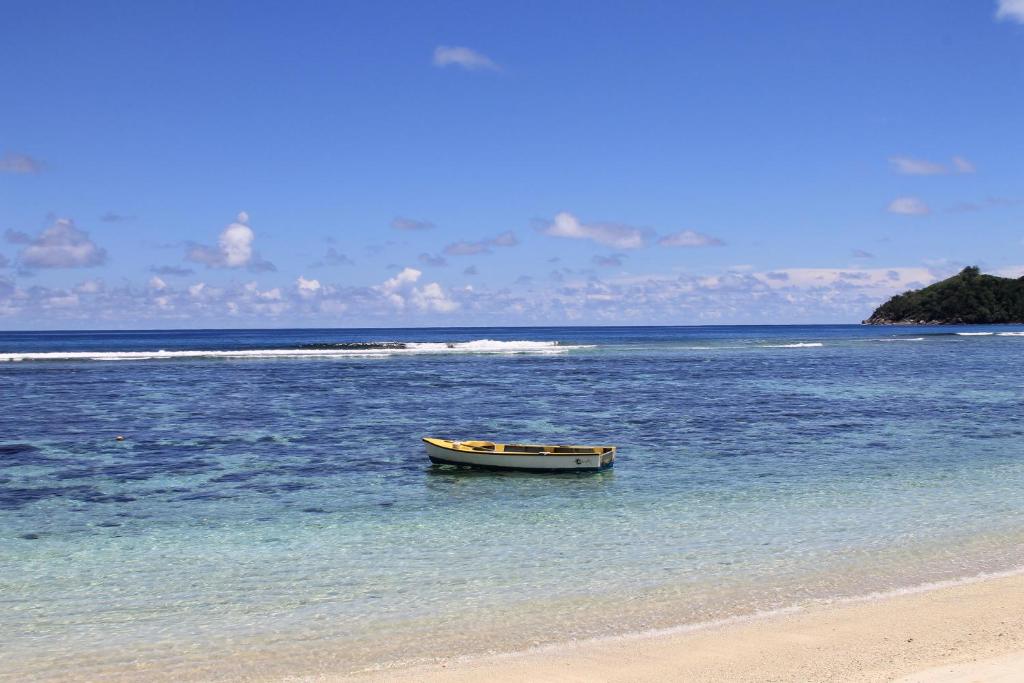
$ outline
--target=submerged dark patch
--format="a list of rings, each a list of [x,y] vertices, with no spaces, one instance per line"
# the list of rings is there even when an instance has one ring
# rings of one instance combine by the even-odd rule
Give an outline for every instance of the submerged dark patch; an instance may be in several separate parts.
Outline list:
[[[29,444],[13,443],[15,444],[0,444],[0,456],[11,455],[28,452],[31,452],[39,450],[36,446]]]
[[[232,472],[217,476],[210,479],[210,482],[216,483],[235,482],[245,482],[260,475],[258,472],[244,472]]]
[[[10,467],[31,466],[50,465],[59,463],[60,459],[45,454],[35,445],[21,443],[0,444],[0,467]]]
[[[0,487],[0,509],[18,509],[35,502],[52,498],[66,497],[78,500],[84,500],[88,497],[103,495],[96,489],[88,486],[80,486],[76,487]]]

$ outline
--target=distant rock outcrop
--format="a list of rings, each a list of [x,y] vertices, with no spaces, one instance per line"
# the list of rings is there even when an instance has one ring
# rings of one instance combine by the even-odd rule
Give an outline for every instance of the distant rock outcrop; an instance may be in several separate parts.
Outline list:
[[[864,324],[979,324],[1024,323],[1024,277],[1016,279],[982,274],[976,266],[963,268],[959,274],[919,290],[914,290],[895,296],[874,311]]]

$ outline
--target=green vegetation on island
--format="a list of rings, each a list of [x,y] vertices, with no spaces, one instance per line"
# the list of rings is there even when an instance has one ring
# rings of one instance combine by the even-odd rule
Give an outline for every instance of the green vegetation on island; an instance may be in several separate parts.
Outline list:
[[[981,274],[977,266],[972,266],[949,278],[921,289],[909,291],[893,297],[875,310],[864,324],[981,324],[1024,323],[1024,277],[1016,279]]]

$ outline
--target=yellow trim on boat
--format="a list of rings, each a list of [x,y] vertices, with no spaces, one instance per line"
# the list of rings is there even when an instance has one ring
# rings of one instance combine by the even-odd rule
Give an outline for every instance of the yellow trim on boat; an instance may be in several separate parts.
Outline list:
[[[446,450],[462,452],[513,455],[554,456],[593,455],[611,453],[615,452],[616,447],[611,445],[595,446],[539,444],[504,444],[477,440],[455,441],[424,436],[423,441]]]

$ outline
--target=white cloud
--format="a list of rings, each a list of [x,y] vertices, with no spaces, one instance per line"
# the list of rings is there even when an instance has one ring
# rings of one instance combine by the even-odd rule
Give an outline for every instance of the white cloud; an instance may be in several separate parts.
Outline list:
[[[921,199],[914,197],[900,197],[891,201],[887,208],[888,212],[906,215],[922,215],[930,213],[930,209]]]
[[[149,280],[149,285],[152,289],[159,290],[163,290],[167,288],[166,282],[158,276],[154,276]]]
[[[248,264],[252,257],[252,243],[255,236],[253,231],[247,224],[249,215],[245,212],[239,212],[236,222],[229,224],[221,234],[218,242],[224,258],[224,262],[227,267],[236,267]]]
[[[906,157],[891,157],[889,161],[898,173],[910,175],[936,175],[948,173],[948,169],[944,164]]]
[[[677,247],[691,247],[720,246],[724,244],[721,240],[712,236],[690,230],[684,230],[679,232],[663,236],[658,240],[658,244],[662,246]]]
[[[947,174],[953,171],[957,173],[974,173],[976,169],[971,161],[961,156],[954,156],[951,160],[951,166],[944,163],[935,162],[907,157],[890,157],[889,161],[896,172],[907,175],[938,175]]]
[[[906,175],[940,175],[949,171],[943,164],[939,164],[921,159],[911,159],[908,157],[890,157],[889,162],[898,173],[902,173]]]
[[[619,249],[636,249],[644,246],[646,241],[645,231],[638,228],[622,224],[610,223],[599,223],[587,224],[581,223],[577,217],[567,212],[560,212],[555,217],[554,221],[541,231],[546,235],[575,239],[591,240],[600,244]]]
[[[296,286],[300,296],[307,297],[313,296],[323,288],[319,280],[313,279],[307,279],[301,276],[299,276],[296,281]]]
[[[255,235],[249,224],[249,216],[246,211],[241,211],[234,222],[230,223],[220,234],[217,247],[195,244],[190,245],[186,253],[186,259],[212,267],[222,267],[229,268],[248,267],[251,271],[276,270],[273,264],[255,257],[253,246]]]
[[[41,172],[45,168],[45,164],[39,160],[27,155],[14,153],[8,153],[0,158],[0,172],[19,174],[36,174]]]
[[[842,286],[855,286],[859,288],[873,288],[887,291],[897,289],[906,289],[915,285],[927,284],[937,279],[931,269],[923,267],[899,267],[897,268],[788,268],[765,272],[752,273],[754,277],[762,281],[771,288],[796,288],[803,289]]]
[[[437,282],[428,283],[421,287],[415,286],[423,273],[415,268],[406,267],[394,277],[390,278],[374,289],[384,296],[385,300],[398,309],[404,309],[407,303],[411,303],[419,311],[446,313],[457,309],[459,304],[448,297],[441,286]]]
[[[1024,24],[1024,0],[997,0],[997,5],[996,18],[999,20],[1006,20]]]
[[[95,244],[86,232],[77,228],[72,220],[60,218],[42,232],[38,237],[33,239],[23,233],[8,232],[8,241],[27,244],[20,254],[20,262],[26,267],[51,268],[89,267],[101,265],[106,261],[107,256],[106,251]]]
[[[82,294],[93,294],[101,292],[103,290],[104,286],[102,282],[97,280],[85,280],[75,287],[75,292]]]
[[[444,313],[450,312],[456,310],[460,305],[448,297],[437,282],[427,283],[423,288],[414,288],[411,294],[411,302],[419,309],[424,311]]]
[[[432,324],[556,324],[571,321],[590,324],[666,324],[796,322],[848,322],[861,320],[892,294],[925,285],[958,270],[956,265],[945,264],[883,268],[783,268],[759,271],[736,267],[698,273],[650,274],[624,274],[619,270],[564,271],[564,277],[547,285],[536,279],[518,286],[494,288],[485,280],[475,287],[449,289],[436,282],[423,283],[425,275],[415,268],[406,268],[374,287],[335,287],[320,279],[314,296],[302,296],[299,279],[289,286],[261,290],[257,282],[227,284],[221,288],[198,282],[187,288],[144,289],[127,283],[115,286],[80,285],[72,290],[35,285],[19,288],[13,279],[0,278],[0,319],[28,327],[67,321],[69,326],[98,326],[131,321],[140,326],[222,325],[227,316],[254,326],[270,323],[293,326],[327,324],[344,312],[347,324],[372,326],[429,320]],[[1023,268],[1008,266],[992,273],[1019,275]],[[302,277],[308,291],[314,289],[313,280]]]
[[[954,156],[952,160],[955,168],[960,173],[974,173],[976,169],[975,165],[969,160],[961,156]]]
[[[276,287],[269,290],[256,292],[256,296],[260,299],[267,301],[280,301],[283,299],[281,289]]]
[[[391,292],[395,291],[406,285],[417,282],[423,273],[415,268],[406,267],[394,277],[387,280],[380,286],[384,291]]]
[[[433,64],[439,67],[458,66],[468,70],[499,70],[498,65],[484,55],[467,47],[451,46],[437,46],[433,54]]]
[[[1024,265],[1010,265],[988,271],[990,274],[1010,278],[1019,278],[1024,277]]]

